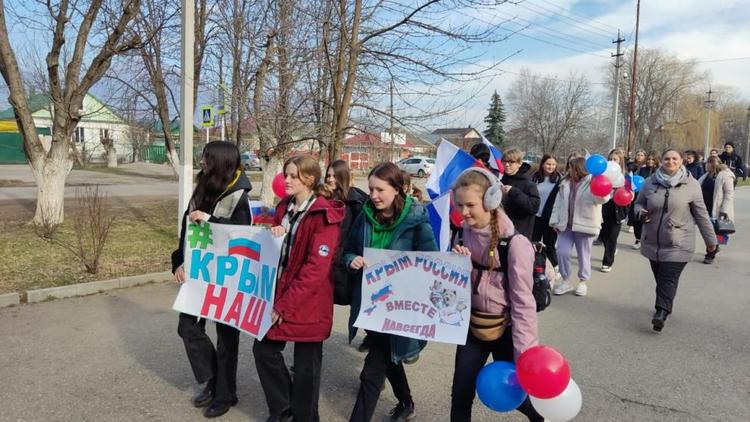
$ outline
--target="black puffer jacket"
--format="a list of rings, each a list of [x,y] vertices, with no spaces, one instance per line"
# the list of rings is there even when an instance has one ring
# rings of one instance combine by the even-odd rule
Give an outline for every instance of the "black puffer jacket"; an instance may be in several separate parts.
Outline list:
[[[552,212],[559,188],[560,181],[562,180],[562,174],[556,171],[551,177],[551,182],[555,184],[547,200],[544,204],[539,204],[543,209],[541,219],[546,223],[548,223]],[[538,173],[534,173],[532,177],[532,182],[538,185],[544,181],[544,177],[540,176]]]
[[[350,282],[351,272],[347,269],[346,265],[343,261],[343,247],[349,235],[353,222],[362,211],[364,204],[369,197],[365,192],[360,189],[352,186],[349,190],[345,203],[346,209],[344,219],[340,226],[340,243],[333,261],[331,274],[334,285],[334,303],[341,305],[349,305],[351,302],[351,289],[343,288]]]
[[[503,196],[502,204],[506,213],[513,223],[517,232],[525,235],[528,239],[532,238],[535,216],[540,205],[540,196],[536,184],[531,181],[529,175],[520,170],[516,174],[511,176],[506,173],[501,180],[502,184],[511,186],[513,188],[507,194]]]
[[[252,186],[244,171],[241,171],[238,180],[218,198],[211,210],[210,215],[209,222],[225,224],[246,225],[252,225],[252,216],[248,199],[248,192],[252,191]],[[188,213],[194,210],[193,202],[191,197],[191,201],[183,216],[183,220],[178,247],[171,255],[172,267],[173,274],[177,268],[183,264],[184,260],[184,244]],[[227,210],[231,210],[231,215],[223,215]]]

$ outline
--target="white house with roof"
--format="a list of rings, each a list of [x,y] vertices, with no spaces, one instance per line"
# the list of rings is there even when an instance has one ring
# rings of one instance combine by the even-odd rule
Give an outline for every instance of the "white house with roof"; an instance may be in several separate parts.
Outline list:
[[[82,106],[81,118],[73,134],[72,139],[78,149],[88,161],[106,161],[106,154],[102,139],[112,139],[119,161],[129,161],[133,155],[133,148],[129,141],[130,127],[118,113],[92,94],[87,94],[84,98]],[[52,125],[52,107],[50,97],[46,94],[32,94],[27,101],[35,124],[41,133],[51,133]],[[10,108],[0,112],[0,121],[14,119],[14,109]],[[42,140],[48,145],[51,140],[51,135],[41,135]]]

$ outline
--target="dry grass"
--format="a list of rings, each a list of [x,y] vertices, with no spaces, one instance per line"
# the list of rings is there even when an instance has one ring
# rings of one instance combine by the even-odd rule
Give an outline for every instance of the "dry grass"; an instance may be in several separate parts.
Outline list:
[[[113,200],[113,211],[117,218],[111,229],[107,243],[102,254],[98,274],[88,274],[75,258],[63,248],[42,240],[28,223],[30,215],[14,216],[0,220],[0,293],[21,292],[26,290],[108,279],[118,277],[170,270],[170,253],[177,245],[176,224],[176,200],[167,200],[132,203],[128,200]],[[58,233],[61,237],[69,240],[73,239],[72,218],[68,218]],[[68,206],[65,211],[69,215],[77,210]]]

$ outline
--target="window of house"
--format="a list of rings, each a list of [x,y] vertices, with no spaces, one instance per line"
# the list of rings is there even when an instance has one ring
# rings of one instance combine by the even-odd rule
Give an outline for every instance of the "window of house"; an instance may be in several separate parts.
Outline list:
[[[82,127],[76,127],[73,137],[74,142],[78,143],[82,143],[85,141],[84,132],[84,128]]]
[[[111,139],[110,136],[110,130],[108,129],[100,129],[100,139]]]

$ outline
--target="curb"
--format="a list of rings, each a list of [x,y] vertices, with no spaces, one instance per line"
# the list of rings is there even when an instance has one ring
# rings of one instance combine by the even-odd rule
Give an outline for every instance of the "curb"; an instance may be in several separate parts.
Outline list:
[[[30,290],[26,292],[26,303],[37,303],[50,300],[89,295],[100,293],[106,291],[125,288],[152,283],[168,281],[173,278],[170,271],[118,278],[107,280],[76,284],[42,289]],[[0,295],[0,308],[6,306],[10,306],[14,304],[20,304],[20,297],[16,292],[9,295]],[[13,295],[17,297],[18,302],[14,303],[5,304],[4,297]]]
[[[17,293],[9,293],[5,294],[0,294],[0,308],[8,307],[13,306],[19,305],[21,303],[20,299],[20,295]]]

